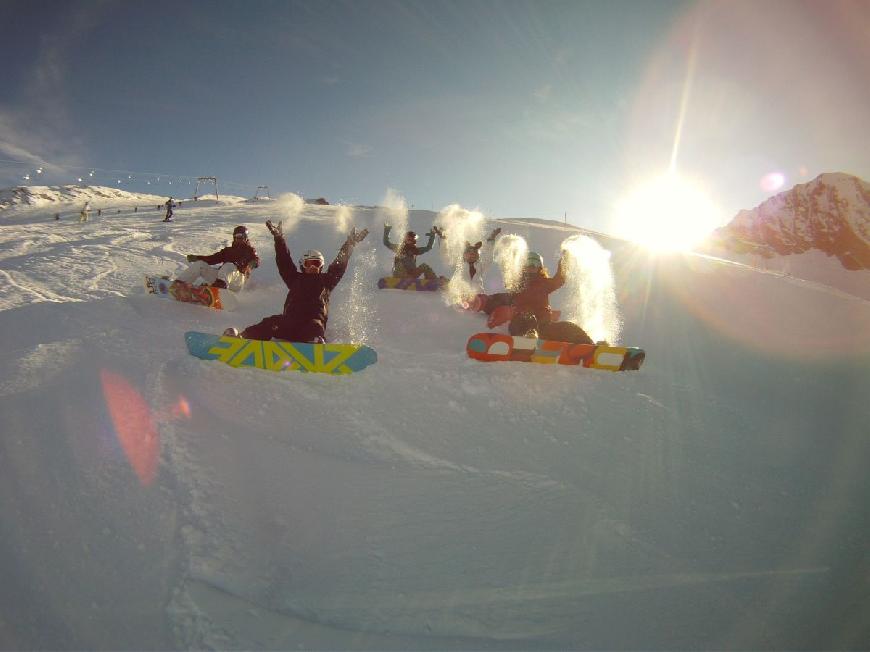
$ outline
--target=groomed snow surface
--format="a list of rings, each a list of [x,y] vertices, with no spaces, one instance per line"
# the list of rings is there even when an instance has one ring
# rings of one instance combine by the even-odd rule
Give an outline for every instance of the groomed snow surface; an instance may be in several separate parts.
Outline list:
[[[55,209],[8,209],[0,221],[0,574],[0,647],[8,649],[860,649],[869,641],[870,529],[870,302],[826,287],[696,255],[652,256],[630,244],[613,245],[611,259],[622,326],[620,341],[648,351],[643,369],[624,373],[520,363],[480,363],[465,357],[466,338],[486,327],[482,315],[457,311],[436,294],[376,290],[376,280],[390,269],[391,254],[380,242],[383,215],[374,209],[354,209],[350,222],[373,232],[355,251],[347,274],[333,295],[328,333],[332,340],[361,339],[378,351],[378,364],[345,378],[238,369],[188,356],[182,335],[188,330],[217,332],[279,312],[285,297],[265,219],[281,217],[274,204],[211,204],[178,208],[174,223],[162,223],[158,211],[53,220]],[[226,243],[235,224],[247,224],[263,262],[233,313],[149,297],[141,284],[144,273],[177,273],[188,253],[210,254]],[[343,240],[336,207],[308,207],[287,238],[293,253],[317,247],[331,260]],[[525,237],[553,269],[560,243],[576,230],[529,221],[488,223]],[[422,235],[438,216],[411,210],[409,226]],[[437,247],[419,260],[447,273]],[[551,297],[558,308],[574,300],[562,289]],[[501,280],[491,272],[486,285],[496,291]]]

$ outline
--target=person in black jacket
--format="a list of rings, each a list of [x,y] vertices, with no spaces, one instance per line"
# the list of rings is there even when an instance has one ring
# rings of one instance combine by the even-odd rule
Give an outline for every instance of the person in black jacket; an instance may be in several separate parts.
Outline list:
[[[317,250],[306,251],[297,270],[284,238],[281,225],[267,221],[266,226],[274,237],[277,268],[289,291],[284,304],[283,314],[268,316],[256,324],[247,327],[240,334],[243,338],[261,340],[280,339],[295,342],[325,342],[325,331],[327,322],[330,295],[345,273],[354,246],[365,238],[369,231],[352,229],[337,255],[326,271],[322,271],[325,257]],[[238,336],[236,329],[227,329],[224,334]]]
[[[240,225],[233,230],[233,241],[231,247],[226,247],[213,254],[204,256],[191,254],[185,257],[191,264],[188,268],[177,275],[177,279],[188,283],[192,283],[200,278],[207,284],[220,288],[228,288],[233,291],[240,291],[248,279],[253,269],[259,266],[259,259],[256,251],[248,240],[247,227]],[[211,267],[217,264],[221,264],[219,268]]]

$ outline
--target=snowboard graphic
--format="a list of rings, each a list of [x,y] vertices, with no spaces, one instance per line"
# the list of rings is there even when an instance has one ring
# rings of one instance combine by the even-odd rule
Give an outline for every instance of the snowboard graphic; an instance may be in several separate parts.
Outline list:
[[[145,276],[145,286],[149,293],[165,298],[173,298],[179,301],[197,304],[218,309],[232,310],[237,306],[237,301],[228,290],[221,294],[220,289],[208,286],[194,285],[181,281],[168,279],[161,277],[151,277]]]
[[[203,360],[218,360],[231,366],[255,368],[277,372],[286,371],[299,371],[305,373],[322,373],[334,375],[344,375],[359,371],[377,361],[377,352],[368,346],[358,344],[336,343],[316,344],[279,341],[262,341],[190,331],[184,334],[189,353]]]
[[[444,277],[440,277],[433,279],[420,278],[416,279],[403,277],[383,277],[378,280],[378,288],[383,289],[394,289],[416,291],[437,291],[441,289],[446,285],[448,280]]]
[[[584,367],[614,371],[638,370],[644,361],[646,353],[640,348],[603,345],[578,344],[512,336],[499,333],[483,332],[471,336],[467,343],[466,350],[469,357],[483,362],[506,361],[519,361],[546,364],[580,365]]]

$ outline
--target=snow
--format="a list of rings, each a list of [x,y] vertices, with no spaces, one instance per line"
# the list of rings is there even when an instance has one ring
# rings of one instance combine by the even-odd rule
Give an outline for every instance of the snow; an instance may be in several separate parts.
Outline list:
[[[11,208],[0,213],[0,324],[5,341],[0,368],[0,646],[6,649],[570,649],[857,648],[868,640],[866,583],[870,493],[867,475],[870,380],[870,302],[824,285],[705,256],[682,254],[655,257],[630,244],[607,239],[624,344],[644,347],[648,357],[641,371],[622,373],[518,363],[478,363],[463,353],[469,334],[487,329],[481,315],[457,311],[435,294],[376,290],[376,279],[390,270],[391,254],[380,242],[382,210],[306,205],[287,238],[292,252],[318,248],[331,260],[343,239],[339,223],[371,229],[331,300],[329,337],[364,341],[378,351],[378,363],[352,376],[334,377],[238,369],[188,356],[182,334],[245,326],[280,310],[285,298],[265,220],[280,217],[281,202],[206,204],[186,205],[168,225],[155,212],[53,220],[55,209]],[[228,242],[234,225],[245,224],[263,261],[232,313],[148,297],[142,286],[143,273],[176,273],[189,253],[211,253]],[[524,237],[552,268],[563,241],[579,231],[552,223],[503,220],[485,224]],[[429,211],[409,211],[407,227],[423,234],[438,217]],[[438,246],[420,260],[448,272]],[[557,309],[577,300],[565,288],[552,296]],[[501,278],[490,268],[486,288],[497,291]]]

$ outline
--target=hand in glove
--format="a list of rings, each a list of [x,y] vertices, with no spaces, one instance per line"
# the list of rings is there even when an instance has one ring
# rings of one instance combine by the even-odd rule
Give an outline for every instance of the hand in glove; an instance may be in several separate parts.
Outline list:
[[[487,240],[489,242],[493,242],[496,238],[501,232],[501,228],[499,227],[495,229],[494,229],[488,237]]]
[[[194,262],[200,259],[200,256],[191,254],[190,254],[186,256],[187,261],[190,262]]]
[[[278,225],[274,224],[271,220],[266,221],[266,225],[271,234],[276,237],[282,236],[282,222],[278,222]]]
[[[390,231],[392,227],[390,224],[386,223],[384,223],[384,230],[385,232],[389,232]]]
[[[350,244],[356,244],[362,241],[368,234],[368,230],[364,228],[360,231],[356,231],[355,227],[351,229],[351,230],[347,237],[347,242]]]

